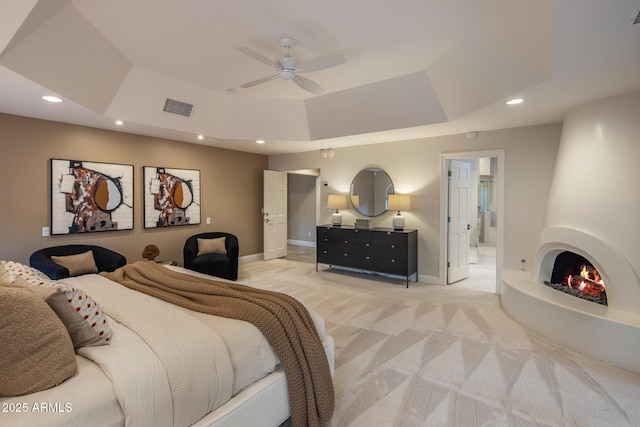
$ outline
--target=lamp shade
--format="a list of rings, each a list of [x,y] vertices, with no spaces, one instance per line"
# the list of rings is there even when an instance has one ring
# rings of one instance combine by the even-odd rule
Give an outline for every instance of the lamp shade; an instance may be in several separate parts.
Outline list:
[[[347,196],[345,195],[329,195],[328,197],[327,208],[332,209],[346,209],[348,205]]]
[[[392,194],[388,196],[388,210],[407,211],[411,211],[410,200],[410,196],[405,194],[402,195],[398,194]]]

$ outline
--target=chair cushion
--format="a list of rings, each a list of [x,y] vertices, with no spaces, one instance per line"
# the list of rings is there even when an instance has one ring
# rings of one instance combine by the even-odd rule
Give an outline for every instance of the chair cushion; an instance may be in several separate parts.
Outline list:
[[[68,269],[71,277],[91,273],[97,273],[98,271],[92,249],[80,254],[63,256],[51,256],[51,259],[58,264]]]
[[[226,254],[226,237],[222,237],[218,238],[206,239],[197,238],[198,246],[198,251],[197,256],[208,254]]]
[[[0,354],[0,396],[17,396],[44,390],[59,384],[77,372],[77,364],[72,342],[62,322],[43,300],[28,289],[3,281],[0,285],[0,310],[2,317],[0,324],[0,340],[2,347]]]
[[[228,255],[224,254],[207,254],[205,255],[199,256],[195,258],[192,263],[194,266],[198,266],[205,267],[209,265],[226,264],[230,261]]]

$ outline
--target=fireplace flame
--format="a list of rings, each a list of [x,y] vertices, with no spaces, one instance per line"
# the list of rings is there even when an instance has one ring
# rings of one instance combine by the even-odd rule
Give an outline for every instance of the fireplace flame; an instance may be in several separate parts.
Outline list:
[[[586,265],[582,265],[581,270],[581,277],[588,279],[604,286],[604,283],[598,272],[595,268],[592,268],[590,272]]]
[[[569,274],[566,279],[566,283],[570,288],[579,290],[590,295],[596,296],[605,291],[605,286],[603,280],[596,269],[592,267],[588,267],[587,265],[582,265],[580,275],[573,275]]]

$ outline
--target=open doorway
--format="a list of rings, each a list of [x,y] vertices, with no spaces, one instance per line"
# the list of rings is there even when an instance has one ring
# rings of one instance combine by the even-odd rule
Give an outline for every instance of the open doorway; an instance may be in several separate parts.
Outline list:
[[[299,170],[287,171],[288,190],[287,199],[287,210],[289,220],[287,224],[287,259],[298,261],[315,263],[316,233],[316,226],[319,220],[319,212],[320,180],[320,170]]]
[[[442,154],[441,212],[442,216],[441,227],[440,267],[441,283],[495,293],[499,293],[500,274],[502,263],[502,224],[504,151],[493,151]]]

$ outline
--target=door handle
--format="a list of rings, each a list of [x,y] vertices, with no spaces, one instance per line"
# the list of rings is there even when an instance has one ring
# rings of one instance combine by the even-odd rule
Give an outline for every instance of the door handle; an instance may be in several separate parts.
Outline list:
[[[467,230],[470,230],[472,228],[470,224],[467,224]]]

